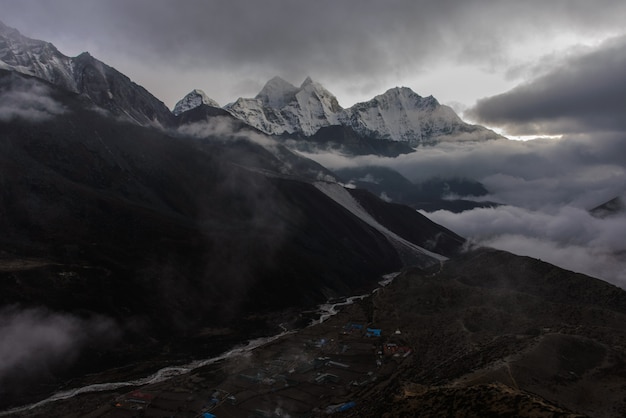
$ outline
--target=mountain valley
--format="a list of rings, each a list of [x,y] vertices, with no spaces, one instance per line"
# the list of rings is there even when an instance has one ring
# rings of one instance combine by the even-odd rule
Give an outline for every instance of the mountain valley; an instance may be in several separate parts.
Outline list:
[[[260,416],[280,417],[287,416],[387,416],[437,416],[609,417],[623,415],[626,405],[622,393],[624,366],[624,291],[595,279],[567,272],[540,261],[483,248],[429,269],[409,268],[375,293],[356,300],[325,321],[270,340],[252,351],[242,350],[206,362],[188,372],[160,382],[88,393],[16,413],[17,417],[64,416],[122,417],[127,416],[196,416],[208,413],[221,417]]]
[[[387,163],[429,150],[444,153],[457,145],[501,148],[508,140],[485,127],[464,122],[450,107],[400,86],[345,109],[324,86],[308,77],[299,87],[275,76],[254,98],[241,98],[222,107],[201,90],[195,88],[171,110],[148,91],[87,52],[69,58],[48,42],[30,39],[0,22],[0,338],[0,417],[195,417],[434,416],[609,417],[626,415],[626,379],[626,291],[599,279],[563,269],[538,259],[480,246],[421,213],[439,211],[456,214],[501,208],[490,188],[509,179],[498,171],[489,184],[448,171],[413,177]],[[624,198],[618,197],[588,211],[598,219],[622,219]],[[308,157],[319,153],[351,162],[332,168]]]

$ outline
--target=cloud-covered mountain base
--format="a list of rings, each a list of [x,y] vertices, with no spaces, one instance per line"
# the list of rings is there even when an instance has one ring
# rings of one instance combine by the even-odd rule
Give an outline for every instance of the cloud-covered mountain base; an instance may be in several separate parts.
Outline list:
[[[560,139],[537,139],[530,141],[495,140],[478,143],[441,143],[435,146],[420,147],[413,153],[394,157],[360,156],[352,158],[333,153],[305,154],[331,170],[348,167],[379,166],[393,168],[411,181],[418,182],[434,177],[448,178],[453,177],[471,178],[481,182],[493,195],[487,198],[503,203],[535,209],[548,206],[561,206],[568,204],[582,208],[590,209],[622,193],[626,188],[626,148],[625,135],[616,134],[595,136],[577,135],[564,137]]]
[[[443,143],[430,147],[419,147],[415,153],[392,158],[369,156],[349,158],[333,153],[306,154],[330,169],[338,170],[369,165],[392,168],[414,183],[418,183],[434,177],[448,178],[459,177],[473,179],[483,184],[489,192],[487,196],[469,198],[503,203],[499,208],[479,208],[458,214],[442,211],[427,214],[431,219],[480,244],[542,259],[568,269],[605,279],[622,287],[626,286],[626,246],[623,241],[626,231],[626,217],[622,214],[600,219],[591,215],[589,210],[623,194],[626,189],[626,153],[623,134],[615,134],[571,135],[558,139],[539,139],[525,142],[506,140],[499,140],[480,143]]]
[[[470,239],[478,245],[488,246],[540,259],[567,269],[601,278],[621,287],[626,288],[626,244],[623,239],[626,233],[626,217],[619,216],[600,219],[592,216],[589,212],[570,206],[564,206],[552,211],[535,211],[512,206],[501,206],[496,208],[479,208],[459,213],[440,211],[427,214],[431,219]]]

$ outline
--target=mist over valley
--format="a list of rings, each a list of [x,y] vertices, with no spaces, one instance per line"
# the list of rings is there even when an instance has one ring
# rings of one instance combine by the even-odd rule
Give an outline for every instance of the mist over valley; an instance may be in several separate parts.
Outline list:
[[[323,71],[313,60],[322,44],[308,43],[309,55],[288,43],[277,43],[307,63],[320,81],[285,63],[278,51],[269,54],[285,68],[259,81],[244,77],[237,83],[255,86],[257,92],[226,101],[197,84],[166,104],[157,97],[170,87],[151,91],[88,51],[69,56],[48,41],[32,38],[0,21],[0,416],[43,417],[203,416],[207,417],[384,416],[622,416],[626,411],[622,390],[626,363],[626,128],[623,124],[626,48],[623,33],[531,63],[509,62],[508,78],[523,81],[468,104],[445,102],[406,86],[381,83],[382,74],[404,74],[399,45],[386,51],[398,64],[396,71],[381,63],[358,71],[326,43],[339,68]],[[219,57],[238,76],[243,57],[256,55],[233,38],[223,40],[230,52],[181,41],[180,54],[201,50]],[[323,84],[348,86],[343,72],[350,70],[363,92],[348,105]],[[480,56],[496,70],[502,63],[476,43],[473,59],[459,52],[454,58],[466,66]],[[205,58],[180,62],[179,87]],[[348,46],[361,45],[357,37],[339,37],[336,26],[326,19],[327,30]],[[152,30],[138,21],[129,49]],[[172,19],[191,19],[191,2],[172,14]],[[134,58],[151,62],[159,55],[149,46]],[[581,11],[576,7],[561,24],[575,25]],[[104,17],[118,16],[119,8],[99,5]],[[612,19],[595,10],[590,16],[612,25]],[[451,34],[466,54],[472,45]],[[422,30],[406,26],[406,35],[423,35]],[[434,51],[420,51],[437,66]],[[113,33],[101,43],[103,49],[119,35]],[[165,10],[167,1],[157,1],[154,12]],[[436,17],[440,8],[430,5],[424,10]],[[166,51],[170,41],[154,34]],[[378,9],[381,22],[394,17]],[[384,43],[398,35],[382,31]],[[528,142],[508,139],[517,136],[533,136]],[[13,6],[13,16],[22,16],[22,6]],[[432,34],[433,44],[450,45]],[[136,0],[128,9],[141,8],[144,1]],[[472,26],[475,39],[487,39]],[[121,23],[119,31],[128,37],[128,27]],[[533,13],[520,5],[524,19]]]

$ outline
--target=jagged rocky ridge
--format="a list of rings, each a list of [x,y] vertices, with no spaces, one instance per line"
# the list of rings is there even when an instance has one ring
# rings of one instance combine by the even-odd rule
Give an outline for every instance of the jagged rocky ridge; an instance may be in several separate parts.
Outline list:
[[[332,126],[341,126],[352,129],[357,135],[379,139],[403,142],[413,147],[445,140],[480,140],[500,138],[498,134],[483,127],[464,123],[450,107],[439,104],[432,96],[422,97],[406,87],[391,89],[367,102],[358,103],[347,109],[342,108],[335,97],[320,84],[307,78],[298,89],[278,76],[269,81],[255,98],[241,98],[225,107],[232,114],[264,132],[277,135],[298,134],[309,137],[315,134],[322,128]]]
[[[255,98],[242,98],[224,107],[232,115],[267,134],[311,137],[324,127],[343,126],[361,137],[403,142],[412,147],[444,140],[479,140],[499,138],[497,134],[483,127],[464,123],[451,108],[440,104],[431,96],[423,98],[408,88],[393,88],[367,102],[358,103],[347,109],[341,108],[335,96],[318,83],[308,78],[298,88],[278,76],[268,82]],[[170,127],[175,124],[175,116],[201,105],[220,107],[201,90],[194,90],[179,101],[172,112],[160,101],[124,75],[85,52],[75,57],[66,56],[50,43],[29,38],[0,22],[0,67],[41,78],[65,89],[85,95],[97,106],[118,117],[123,117],[142,125],[153,124]]]
[[[109,112],[113,116],[127,119],[143,125],[152,125],[171,126],[175,119],[167,106],[142,87],[131,81],[128,77],[111,67],[96,59],[86,52],[74,57],[65,56],[52,44],[44,41],[36,40],[24,36],[15,29],[9,27],[0,22],[0,68],[11,70],[40,78],[70,91],[82,94],[100,108]]]
[[[308,78],[297,88],[279,77],[274,77],[264,87],[254,99],[240,98],[235,103],[227,105],[226,109],[235,116],[269,134],[299,133],[309,136],[317,132],[321,127],[340,124],[340,115],[343,110],[339,105],[337,99],[321,85]]]
[[[184,98],[177,102],[172,112],[176,116],[202,105],[219,108],[220,107],[218,103],[206,95],[204,91],[198,89],[194,89],[194,90],[187,94]]]

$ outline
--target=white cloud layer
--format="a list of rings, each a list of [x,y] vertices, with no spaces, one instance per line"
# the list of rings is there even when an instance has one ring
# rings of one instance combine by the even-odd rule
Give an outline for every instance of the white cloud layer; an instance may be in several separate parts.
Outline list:
[[[481,181],[492,194],[485,199],[532,209],[544,207],[569,205],[587,209],[594,207],[622,193],[626,188],[626,141],[620,136],[589,137],[580,135],[556,140],[513,141],[507,140],[487,141],[479,143],[444,143],[431,147],[421,147],[415,152],[394,158],[371,156],[348,157],[332,153],[305,154],[332,170],[337,168],[371,165],[385,166],[396,170],[412,181],[419,182],[432,177],[465,177]]]
[[[68,110],[61,104],[50,97],[50,91],[45,85],[41,83],[10,76],[3,78],[0,82],[0,122],[8,122],[14,119],[21,119],[35,123],[42,122],[53,118],[66,112]]]
[[[509,206],[502,206],[495,208],[481,208],[456,214],[444,210],[426,214],[431,219],[470,239],[479,245],[488,246],[540,259],[567,269],[603,279],[626,289],[626,240],[626,215],[617,216],[601,219],[593,217],[586,211],[566,205],[553,211],[535,211]]]
[[[507,204],[494,209],[476,209],[458,214],[442,211],[426,215],[431,219],[480,244],[542,259],[562,267],[601,278],[626,288],[626,215],[599,219],[590,215],[588,210],[626,192],[626,135],[581,134],[568,136],[559,140],[541,139],[526,142],[503,140],[474,143],[442,143],[433,147],[421,147],[414,153],[393,158],[366,156],[353,158],[329,153],[308,155],[330,169],[355,166],[376,165],[390,167],[416,183],[432,177],[468,177],[482,182],[491,193],[483,199]]]
[[[0,310],[0,385],[6,377],[11,377],[26,380],[39,376],[45,376],[52,368],[69,366],[87,343],[104,338],[115,339],[119,334],[112,320],[100,317],[96,317],[89,319],[83,319],[67,314],[57,313],[41,308],[32,308],[22,309],[16,306],[9,306]]]

